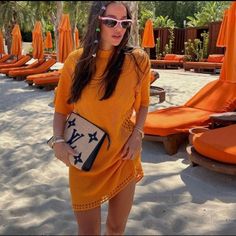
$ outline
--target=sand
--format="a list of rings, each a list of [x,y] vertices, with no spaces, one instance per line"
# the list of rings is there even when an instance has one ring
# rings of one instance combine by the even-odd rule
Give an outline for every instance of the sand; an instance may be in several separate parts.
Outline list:
[[[53,108],[52,103],[54,92],[41,90],[30,86],[23,81],[16,81],[0,75],[0,188],[0,235],[7,235],[17,234],[22,235],[77,235],[77,226],[71,209],[68,182],[68,168],[54,157],[52,152],[46,144],[46,140],[52,135],[52,122]],[[170,157],[165,153],[162,143],[143,141],[143,165],[145,176],[137,185],[134,203],[127,225],[125,235],[186,235],[190,234],[201,235],[233,235],[236,231],[236,176],[222,174],[211,171],[199,166],[193,167],[189,164],[188,156],[185,150],[187,143],[183,144],[178,153]],[[201,74],[179,70],[163,70],[159,69],[160,77],[154,84],[167,89],[166,101],[161,104],[156,103],[156,99],[151,98],[150,111],[156,109],[182,104],[190,98],[202,87],[210,81],[217,79],[220,75]],[[104,233],[107,204],[102,205],[102,229]]]

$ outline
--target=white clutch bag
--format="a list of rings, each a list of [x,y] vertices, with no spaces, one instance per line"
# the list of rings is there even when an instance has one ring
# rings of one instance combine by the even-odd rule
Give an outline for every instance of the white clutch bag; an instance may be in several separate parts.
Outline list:
[[[92,123],[83,117],[76,113],[72,112],[68,117],[65,125],[64,136],[65,142],[67,143],[76,151],[77,155],[75,156],[70,156],[69,158],[71,165],[81,170],[88,171],[90,170],[103,143],[107,136],[110,145],[109,135],[102,129],[96,125]],[[53,136],[46,142],[52,149],[53,143]]]

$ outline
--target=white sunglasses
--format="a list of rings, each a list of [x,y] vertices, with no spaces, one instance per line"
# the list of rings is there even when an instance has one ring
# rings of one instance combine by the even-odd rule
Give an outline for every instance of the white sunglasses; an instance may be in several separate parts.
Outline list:
[[[126,29],[130,27],[132,23],[132,20],[130,19],[119,20],[114,18],[108,17],[103,17],[99,16],[99,18],[102,22],[105,25],[110,28],[114,28],[117,27],[118,24],[120,24],[120,26],[124,29]]]

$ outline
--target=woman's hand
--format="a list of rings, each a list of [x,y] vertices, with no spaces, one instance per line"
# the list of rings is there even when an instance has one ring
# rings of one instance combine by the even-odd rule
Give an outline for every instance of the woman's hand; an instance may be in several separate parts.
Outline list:
[[[140,132],[135,129],[134,129],[126,144],[124,146],[122,150],[122,154],[121,155],[123,159],[123,160],[127,160],[131,159],[132,160],[135,156],[137,153],[141,152],[142,148],[142,137],[140,133]]]
[[[76,153],[67,143],[63,142],[64,143],[55,143],[53,146],[54,153],[57,159],[61,160],[64,163],[69,167],[70,166],[69,155],[76,155]]]

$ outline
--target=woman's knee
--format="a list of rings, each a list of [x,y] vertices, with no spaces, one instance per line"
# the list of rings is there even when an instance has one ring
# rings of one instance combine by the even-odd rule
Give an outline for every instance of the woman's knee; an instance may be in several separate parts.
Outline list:
[[[126,221],[121,221],[117,222],[113,219],[109,219],[108,217],[106,225],[106,235],[123,235],[125,230],[126,225]]]
[[[97,208],[85,211],[79,212],[75,212],[75,216],[77,221],[79,235],[100,235],[101,227],[101,218],[100,207]]]
[[[88,226],[84,226],[78,225],[78,234],[81,235],[101,235],[100,227]]]

